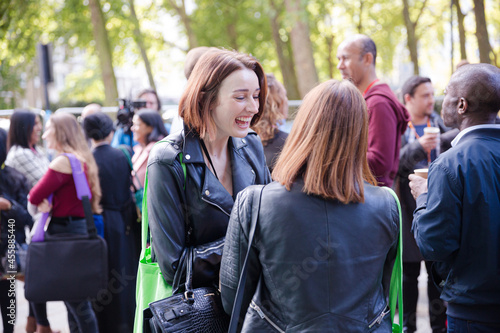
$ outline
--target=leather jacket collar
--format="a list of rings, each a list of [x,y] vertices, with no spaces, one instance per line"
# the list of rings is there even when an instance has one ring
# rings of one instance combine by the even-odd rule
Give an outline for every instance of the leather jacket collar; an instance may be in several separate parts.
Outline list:
[[[203,183],[201,186],[201,198],[208,203],[217,207],[229,216],[237,193],[249,186],[255,183],[256,174],[252,167],[244,156],[252,153],[248,151],[246,138],[238,138],[230,137],[228,144],[229,154],[231,161],[233,188],[233,195],[232,197],[206,165],[204,159],[200,143],[199,135],[194,131],[185,126],[183,138],[184,140],[182,149],[183,155],[183,162],[187,168],[193,167],[198,170],[201,166],[204,171]]]

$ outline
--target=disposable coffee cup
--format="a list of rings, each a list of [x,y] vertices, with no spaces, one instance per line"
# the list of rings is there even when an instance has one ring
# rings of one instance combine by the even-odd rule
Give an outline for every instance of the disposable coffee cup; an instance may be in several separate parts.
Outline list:
[[[416,169],[414,170],[414,174],[423,178],[427,179],[428,177],[428,168],[425,168],[421,169]]]
[[[424,130],[424,134],[428,134],[426,133],[433,134],[437,134],[437,145],[435,149],[436,151],[436,155],[437,157],[440,153],[440,129],[437,127],[425,127]]]
[[[437,127],[425,127],[424,129],[424,133],[439,134],[440,134],[440,129]]]

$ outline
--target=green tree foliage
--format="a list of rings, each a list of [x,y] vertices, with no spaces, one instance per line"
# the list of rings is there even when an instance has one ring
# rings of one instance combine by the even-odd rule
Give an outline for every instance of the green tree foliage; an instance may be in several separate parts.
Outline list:
[[[297,74],[291,43],[291,32],[296,23],[287,11],[284,0],[151,0],[147,1],[117,0],[99,0],[104,18],[113,61],[111,66],[118,69],[130,64],[148,67],[144,62],[149,61],[150,82],[154,83],[157,70],[168,65],[170,52],[186,51],[197,45],[222,47],[252,54],[261,61],[266,72],[273,72],[285,84],[291,98],[298,98],[297,83],[304,79]],[[86,67],[76,68],[65,79],[65,91],[61,92],[61,103],[74,104],[83,99],[88,101],[105,101],[104,92],[88,0],[1,0],[0,5],[0,101],[0,107],[16,106],[13,98],[20,101],[30,80],[38,74],[38,63],[36,59],[36,44],[51,42],[60,54],[64,54],[68,61],[76,55],[85,59]],[[300,15],[307,20],[315,67],[320,81],[340,77],[337,68],[336,50],[341,41],[356,32],[371,36],[377,45],[377,70],[386,77],[393,73],[394,59],[401,59],[400,51],[403,44],[403,57],[410,61],[407,45],[408,36],[403,17],[403,1],[375,0],[311,0],[299,2],[305,4]],[[441,0],[427,1],[425,9],[420,13],[422,2],[407,0],[409,16],[413,23],[419,17],[415,30],[419,66],[436,62],[435,50],[449,48],[450,2]],[[500,65],[500,2],[493,0],[484,0],[486,26],[491,47],[490,60]],[[475,35],[474,0],[457,0],[466,18],[463,25],[467,39],[467,53],[472,63],[480,60]],[[174,20],[186,38],[179,41],[165,29],[165,20]],[[454,34],[459,37],[456,4],[454,10]],[[456,57],[463,50],[456,39]],[[136,21],[131,10],[131,3],[135,5]],[[442,68],[449,68],[447,63]]]
[[[0,2],[0,92],[10,97],[7,99],[0,98],[0,108],[11,108],[16,106],[15,100],[20,100],[25,88],[27,74],[32,73],[37,70],[37,63],[32,62],[36,55],[36,44],[39,42],[48,42],[50,39],[51,31],[55,29],[56,24],[51,21],[53,14],[53,7],[45,1],[13,0],[4,0]]]

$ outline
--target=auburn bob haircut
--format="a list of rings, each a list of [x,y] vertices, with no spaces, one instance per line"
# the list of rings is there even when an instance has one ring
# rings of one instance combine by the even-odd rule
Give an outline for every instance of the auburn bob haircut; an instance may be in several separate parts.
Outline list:
[[[225,79],[235,71],[247,68],[255,72],[258,78],[260,88],[259,101],[259,111],[252,119],[251,126],[258,122],[262,114],[265,104],[267,93],[267,88],[266,77],[262,67],[258,61],[251,56],[233,51],[221,50],[212,50],[203,54],[196,64],[189,78],[187,86],[179,102],[179,114],[183,119],[185,124],[191,129],[195,130],[200,136],[203,139],[209,138],[213,140],[216,136],[216,126],[211,113],[214,108],[218,105],[218,95],[221,84]]]
[[[310,91],[305,97],[303,103],[300,107],[294,124],[272,174],[274,180],[279,182],[289,190],[297,178],[302,177],[304,181],[303,191],[310,195],[317,195],[327,199],[335,199],[345,204],[349,203],[364,202],[364,181],[375,185],[375,180],[370,171],[367,160],[368,118],[366,103],[357,88],[350,82],[346,80],[341,81],[329,80]]]

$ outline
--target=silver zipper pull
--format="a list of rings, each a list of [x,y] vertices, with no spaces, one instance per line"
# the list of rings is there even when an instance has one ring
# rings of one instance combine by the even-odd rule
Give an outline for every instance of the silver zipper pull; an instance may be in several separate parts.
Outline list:
[[[257,311],[257,312],[261,318],[261,319],[265,319],[265,316],[261,309],[252,301],[250,305],[253,309]]]

